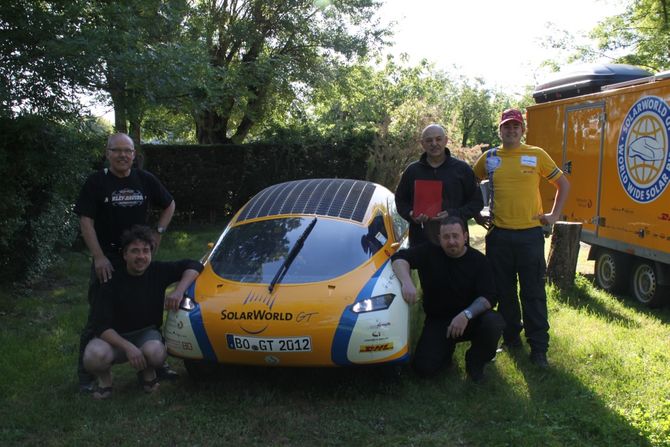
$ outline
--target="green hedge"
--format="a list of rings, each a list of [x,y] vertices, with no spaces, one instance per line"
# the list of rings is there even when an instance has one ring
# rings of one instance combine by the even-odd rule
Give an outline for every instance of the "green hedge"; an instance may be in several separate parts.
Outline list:
[[[69,246],[77,233],[78,221],[72,210],[74,201],[83,180],[90,170],[93,148],[104,146],[104,136],[99,134],[84,121],[68,126],[34,116],[25,116],[16,118],[0,118],[0,230],[0,283],[17,282],[37,278],[55,258],[55,252],[59,245]]]
[[[332,177],[364,179],[371,135],[363,135],[339,141],[332,139],[314,141],[259,143],[240,145],[218,145],[196,146],[172,145],[143,145],[144,168],[156,175],[174,196],[177,206],[177,221],[214,222],[223,220],[239,209],[248,199],[267,186],[285,181],[306,178],[328,178]]]

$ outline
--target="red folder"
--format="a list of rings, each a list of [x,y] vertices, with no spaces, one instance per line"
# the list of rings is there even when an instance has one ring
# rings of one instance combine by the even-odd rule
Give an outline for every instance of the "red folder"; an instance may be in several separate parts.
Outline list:
[[[424,214],[430,217],[434,217],[441,211],[442,203],[442,182],[438,180],[415,180],[414,189],[413,214],[415,216],[419,216],[420,214]]]

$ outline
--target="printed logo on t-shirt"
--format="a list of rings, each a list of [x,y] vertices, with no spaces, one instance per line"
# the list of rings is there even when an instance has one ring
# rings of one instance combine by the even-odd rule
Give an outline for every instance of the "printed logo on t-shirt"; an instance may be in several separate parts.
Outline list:
[[[523,166],[527,166],[536,167],[537,165],[537,157],[535,156],[522,156],[521,159],[521,165]]]
[[[486,170],[489,174],[497,169],[498,169],[501,164],[502,161],[500,157],[494,155],[494,156],[487,157],[486,162]]]
[[[144,196],[141,191],[130,189],[123,189],[116,191],[112,192],[111,197],[111,202],[113,206],[127,207],[131,207],[138,206],[142,205],[144,201]]]

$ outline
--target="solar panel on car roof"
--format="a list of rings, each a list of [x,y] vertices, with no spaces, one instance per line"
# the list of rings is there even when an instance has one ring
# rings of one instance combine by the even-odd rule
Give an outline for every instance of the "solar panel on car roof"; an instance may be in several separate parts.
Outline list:
[[[271,186],[258,193],[245,207],[240,216],[239,220],[244,220],[281,214],[314,214],[345,218],[361,222],[364,216],[375,188],[374,184],[360,180],[338,179],[311,179],[288,182]]]

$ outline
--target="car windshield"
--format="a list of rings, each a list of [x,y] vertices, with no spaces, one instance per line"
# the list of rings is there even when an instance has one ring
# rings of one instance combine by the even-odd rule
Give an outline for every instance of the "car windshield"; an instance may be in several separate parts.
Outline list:
[[[254,283],[270,283],[297,240],[314,219],[314,216],[281,218],[253,222],[230,228],[212,254],[209,260],[214,271],[223,278],[235,281]],[[319,218],[297,255],[281,280],[282,284],[316,282],[333,278],[348,272],[365,262],[386,243],[387,235],[382,215],[377,215],[367,228],[346,221],[323,218]]]

